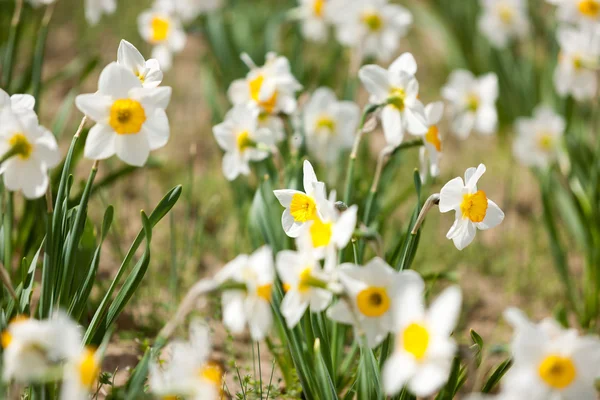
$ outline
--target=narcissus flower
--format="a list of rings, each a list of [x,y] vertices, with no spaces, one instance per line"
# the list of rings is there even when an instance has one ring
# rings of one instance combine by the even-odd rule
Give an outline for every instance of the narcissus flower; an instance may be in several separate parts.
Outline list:
[[[223,6],[223,0],[156,0],[155,3],[159,8],[174,13],[184,22],[190,22],[196,19],[199,15],[213,11]]]
[[[541,167],[545,167],[557,158],[566,124],[564,119],[550,108],[543,106],[538,106],[534,111],[533,118],[518,118],[515,124],[518,135],[513,146],[513,151],[518,160],[525,165]]]
[[[118,50],[118,54],[117,63],[131,70],[138,78],[142,84],[143,87],[152,88],[159,86],[163,78],[163,74],[160,68],[158,61],[154,59],[145,60],[141,53],[132,44],[125,40],[121,40]]]
[[[499,225],[504,220],[504,213],[492,200],[488,199],[486,193],[482,190],[478,190],[477,185],[478,181],[486,170],[485,165],[481,164],[476,168],[470,168],[466,170],[464,181],[461,177],[457,177],[448,182],[441,190],[440,195],[439,209],[443,213],[451,211],[455,211],[455,219],[454,223],[447,234],[447,239],[452,239],[457,249],[461,250],[470,244],[473,240],[476,233],[476,229],[485,230]]]
[[[425,135],[428,130],[425,119],[423,104],[418,100],[419,84],[415,77],[417,65],[415,60],[411,53],[404,53],[390,65],[388,71],[377,65],[367,65],[362,67],[359,72],[359,77],[366,89],[371,94],[370,102],[374,104],[385,104],[381,113],[381,119],[386,140],[389,145],[396,147],[402,142],[405,131],[415,135]]]
[[[341,300],[328,309],[327,314],[330,318],[341,323],[353,325],[357,336],[364,334],[369,347],[373,348],[380,344],[394,329],[394,316],[398,307],[397,300],[405,287],[416,286],[423,289],[424,284],[422,278],[415,272],[410,270],[398,272],[377,256],[364,266],[359,266],[347,263],[340,266],[338,270],[340,281],[344,287],[347,300]]]
[[[499,48],[504,48],[513,39],[525,37],[529,30],[529,21],[527,15],[527,0],[479,0],[483,10],[482,14],[479,18],[478,23],[479,30],[487,37],[491,44]]]
[[[439,163],[442,151],[442,141],[438,125],[442,118],[443,114],[444,106],[442,102],[435,102],[426,106],[425,111],[426,123],[428,127],[428,131],[423,138],[424,145],[420,150],[420,171],[421,181],[425,182],[427,176],[436,177],[439,175]]]
[[[423,295],[423,284],[406,287],[400,294],[394,320],[395,348],[383,367],[382,375],[385,392],[389,395],[397,394],[405,385],[416,397],[429,397],[441,388],[447,381],[450,373],[452,361],[457,347],[451,335],[456,326],[459,316],[462,298],[460,289],[456,287],[451,287],[442,292],[431,305],[429,310],[425,310]]]
[[[224,290],[222,296],[223,321],[226,327],[234,333],[241,333],[248,324],[252,338],[256,341],[262,340],[268,333],[272,325],[271,300],[274,277],[273,255],[271,249],[267,246],[263,246],[250,255],[240,255],[223,267],[215,277],[218,282],[240,284],[244,288]]]
[[[301,27],[303,36],[310,40],[318,42],[324,42],[328,36],[328,16],[327,7],[329,6],[330,0],[298,0],[299,6],[296,13],[298,18],[301,20]]]
[[[171,92],[171,87],[143,88],[140,79],[129,69],[114,62],[104,68],[99,78],[98,89],[97,93],[78,95],[75,102],[78,108],[97,124],[90,129],[85,145],[84,154],[88,159],[99,160],[109,158],[115,154],[126,163],[136,166],[143,166],[149,157],[150,151],[158,149],[166,145],[170,134],[169,123],[165,110],[170,100]]]
[[[468,70],[457,70],[452,72],[448,82],[442,89],[442,96],[448,103],[452,121],[452,131],[458,137],[465,140],[473,130],[482,135],[490,135],[495,133],[498,119],[495,105],[498,95],[498,79],[494,73],[489,73],[477,78]]]
[[[257,107],[263,112],[270,114],[282,113],[291,114],[296,110],[297,104],[294,94],[303,87],[291,73],[289,61],[284,57],[271,52],[266,55],[265,65],[257,67],[247,54],[242,54],[242,59],[250,70],[245,79],[238,79],[231,84],[228,90],[228,96],[233,105],[248,105]]]
[[[141,37],[150,44],[154,46],[152,53],[152,58],[157,59],[162,70],[167,71],[172,65],[172,61],[173,53],[177,53],[184,49],[186,41],[186,35],[183,29],[179,18],[172,13],[157,5],[155,8],[143,12],[138,18],[138,27]]]
[[[558,6],[557,15],[559,20],[572,23],[594,24],[600,22],[600,0],[545,0],[549,3]]]
[[[0,111],[7,107],[10,108],[13,113],[20,117],[24,115],[35,115],[34,106],[35,108],[35,98],[28,94],[14,94],[10,96],[4,90],[0,89]]]
[[[223,173],[228,180],[233,180],[241,174],[247,176],[250,172],[249,161],[259,161],[268,157],[270,153],[270,149],[275,141],[272,133],[267,129],[258,127],[258,122],[259,110],[243,105],[239,105],[230,110],[225,117],[225,121],[213,127],[213,133],[219,145],[225,152],[222,163]]]
[[[102,15],[105,14],[109,15],[116,11],[116,0],[85,0],[85,15],[87,22],[91,25],[96,25],[99,21]]]
[[[307,145],[310,151],[319,161],[331,164],[337,161],[341,151],[352,147],[360,116],[360,108],[352,101],[338,101],[334,92],[330,88],[321,87],[315,91],[306,105],[303,112],[303,126],[306,137]]]
[[[95,349],[88,347],[84,347],[76,358],[68,361],[65,367],[63,378],[63,382],[61,390],[61,400],[84,400],[89,399],[90,394],[94,393],[99,375],[101,371],[101,362],[100,355]]]

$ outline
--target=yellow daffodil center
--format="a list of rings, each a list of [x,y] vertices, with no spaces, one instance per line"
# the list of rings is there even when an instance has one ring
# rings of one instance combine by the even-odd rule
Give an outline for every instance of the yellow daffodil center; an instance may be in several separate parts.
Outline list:
[[[286,283],[283,283],[282,287],[284,292],[285,293],[286,293],[292,288],[290,284]]]
[[[244,131],[240,133],[239,133],[236,140],[238,151],[243,152],[247,149],[255,146],[256,144],[251,138],[249,133],[248,131]]]
[[[376,32],[382,29],[383,24],[383,20],[376,12],[368,11],[362,14],[361,19],[362,21],[367,27],[371,32]]]
[[[154,16],[151,21],[151,28],[152,32],[151,39],[154,42],[162,42],[167,39],[170,27],[170,21],[164,17]]]
[[[84,350],[78,366],[80,381],[83,386],[87,388],[91,388],[98,377],[100,373],[100,366],[97,361],[95,357],[95,351],[89,348],[84,349]]]
[[[600,13],[600,2],[596,0],[581,0],[583,1],[579,1],[578,6],[580,13],[588,17],[597,17]]]
[[[200,371],[200,377],[214,385],[215,387],[220,389],[222,385],[223,372],[220,366],[215,363],[210,362],[203,367]]]
[[[563,389],[567,387],[575,380],[577,372],[574,363],[570,358],[559,355],[549,355],[539,364],[538,371],[539,375],[546,384],[555,389]]]
[[[145,77],[141,72],[136,70],[135,73],[138,78],[142,84],[145,82]]]
[[[163,396],[162,395],[161,400],[178,400],[178,396],[174,395],[168,395],[167,396]]]
[[[30,157],[33,149],[33,147],[25,135],[21,133],[15,133],[9,140],[9,144],[11,147],[21,159],[26,160]]]
[[[463,218],[467,218],[474,222],[481,222],[484,220],[488,207],[488,203],[486,195],[484,191],[480,190],[472,194],[466,194],[463,196],[463,200],[460,206]]]
[[[391,302],[386,289],[383,287],[369,287],[359,292],[356,298],[357,306],[360,312],[367,317],[379,317],[385,314],[389,310]]]
[[[308,221],[317,219],[317,209],[315,201],[309,196],[305,194],[301,193],[297,193],[292,196],[292,199],[290,205],[290,213],[296,222],[299,222],[303,223]]]
[[[432,125],[429,129],[425,136],[425,140],[434,146],[438,152],[441,152],[442,148],[441,140],[440,139],[438,127],[436,125]]]
[[[583,68],[584,68],[584,63],[582,57],[578,56],[574,56],[572,59],[573,66],[575,70],[579,70]]]
[[[554,143],[554,139],[552,135],[548,133],[540,133],[537,138],[538,146],[541,150],[548,152],[552,150],[553,148]]]
[[[309,290],[311,286],[312,277],[311,272],[312,272],[312,268],[310,267],[306,267],[308,268],[303,269],[299,275],[299,277],[298,290],[301,292],[305,292]]]
[[[467,97],[467,102],[466,100],[468,110],[474,112],[479,108],[479,97],[475,94],[469,94]]]
[[[146,119],[145,111],[140,102],[132,99],[118,99],[111,105],[109,124],[117,134],[135,134],[139,133]]]
[[[398,109],[399,111],[403,111],[405,107],[405,104],[406,94],[404,90],[400,88],[393,88],[390,92],[387,102],[392,105]]]
[[[315,248],[326,246],[329,244],[332,236],[332,222],[324,222],[317,218],[316,218],[309,228],[309,232],[312,240],[313,246]]]
[[[497,11],[500,19],[504,24],[508,24],[512,21],[514,16],[514,12],[512,8],[509,6],[505,4],[500,4]]]
[[[323,15],[323,11],[325,0],[314,0],[313,5],[313,9],[314,15],[318,17],[322,17]]]
[[[272,301],[271,300],[272,292],[272,284],[267,284],[259,286],[258,286],[256,291],[258,296],[265,300],[268,302]]]
[[[329,131],[329,133],[334,133],[335,131],[336,125],[335,121],[331,118],[327,116],[321,116],[316,122],[316,126],[317,130],[325,129]]]
[[[417,360],[421,360],[424,356],[427,350],[429,343],[429,334],[427,330],[423,325],[416,323],[412,323],[404,329],[402,336],[402,346],[405,351],[413,355]]]
[[[249,86],[250,94],[251,98],[263,108],[267,113],[272,113],[276,105],[277,96],[277,92],[274,92],[272,96],[268,100],[264,101],[260,101],[259,95],[264,79],[264,75],[258,75],[253,79],[249,81]]]

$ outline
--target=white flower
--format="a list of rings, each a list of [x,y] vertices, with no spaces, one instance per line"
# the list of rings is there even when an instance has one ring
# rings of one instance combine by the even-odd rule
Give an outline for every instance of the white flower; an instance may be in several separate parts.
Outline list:
[[[4,90],[0,89],[0,110],[9,107],[13,113],[20,117],[28,115],[35,115],[34,106],[35,108],[35,98],[28,94],[16,94],[9,96]]]
[[[396,310],[395,320],[396,344],[394,351],[383,367],[382,375],[385,392],[389,395],[396,394],[405,386],[415,395],[422,398],[431,396],[447,382],[451,368],[452,361],[457,347],[454,341],[450,336],[455,328],[459,317],[462,297],[460,289],[456,286],[448,288],[438,296],[426,312],[423,297],[423,285],[409,285],[401,292]]]
[[[314,92],[303,111],[303,126],[306,137],[307,145],[310,151],[319,161],[331,164],[337,161],[341,151],[352,147],[360,116],[360,108],[352,101],[338,101],[333,91],[329,88],[321,87]]]
[[[169,344],[168,349],[172,355],[167,363],[152,362],[149,369],[149,381],[150,391],[161,398],[174,398],[179,396],[194,400],[215,400],[220,399],[223,374],[221,367],[208,359],[211,349],[210,337],[208,327],[196,319],[190,323],[189,342],[175,341]]]
[[[15,154],[0,164],[0,172],[3,176],[4,186],[11,191],[21,191],[26,198],[33,199],[43,196],[47,189],[49,183],[48,170],[58,164],[60,160],[60,154],[56,140],[52,133],[38,123],[37,115],[27,108],[23,109],[16,108],[16,114],[12,105],[0,109],[0,158],[10,152]],[[24,97],[20,99],[28,99]]]
[[[562,96],[571,95],[576,99],[580,101],[590,99],[596,96],[598,84],[597,75],[597,69],[600,64],[600,29],[596,26],[578,28],[560,27],[557,32],[557,37],[560,48],[559,59],[554,75],[554,83],[557,93]]]
[[[190,22],[196,19],[200,15],[217,9],[223,6],[223,0],[156,0],[155,5],[157,8],[174,13],[184,22]]]
[[[550,108],[543,106],[539,106],[534,111],[533,118],[520,118],[516,120],[516,130],[518,135],[514,142],[513,150],[516,157],[522,164],[530,166],[545,167],[557,158],[566,124],[564,119]]]
[[[213,127],[213,133],[219,145],[225,152],[222,163],[223,172],[227,180],[233,180],[241,174],[247,176],[250,172],[249,162],[263,160],[269,156],[270,152],[270,146],[274,144],[274,138],[272,133],[267,128],[258,128],[258,118],[259,114],[258,110],[244,105],[239,105],[230,110],[225,117],[225,121]]]
[[[457,249],[461,250],[470,244],[475,237],[476,229],[485,230],[499,225],[504,220],[504,213],[492,200],[488,199],[485,192],[477,189],[477,183],[486,170],[485,165],[481,164],[476,168],[470,168],[466,170],[464,182],[461,177],[457,177],[448,182],[441,190],[440,195],[439,210],[443,213],[451,211],[455,211],[455,221],[447,234],[447,239],[452,239]]]
[[[317,42],[322,42],[326,41],[328,34],[327,7],[329,6],[330,0],[299,0],[298,16],[302,22],[301,28],[303,36],[308,39]]]
[[[527,0],[480,0],[481,7],[483,8],[483,12],[478,21],[478,25],[479,29],[493,45],[499,48],[504,48],[512,39],[525,37],[528,33],[529,29],[529,23],[527,15]]]
[[[422,182],[425,182],[427,176],[436,177],[439,175],[439,162],[442,151],[442,144],[440,135],[438,125],[443,115],[444,106],[442,102],[437,102],[427,105],[425,109],[426,125],[428,126],[428,130],[423,139],[424,145],[420,150],[420,163],[421,167],[420,174]]]
[[[61,400],[88,400],[90,395],[95,389],[95,384],[101,371],[101,363],[100,354],[89,347],[81,348],[80,354],[75,358],[68,361],[65,367],[61,392]]]
[[[388,70],[376,65],[367,65],[362,67],[359,72],[359,77],[366,89],[371,94],[370,102],[374,104],[385,104],[381,114],[381,119],[386,140],[389,145],[396,147],[402,142],[405,130],[414,135],[424,135],[428,130],[426,125],[423,105],[418,99],[419,84],[415,77],[417,65],[415,60],[411,53],[404,53],[391,64]]]
[[[271,249],[267,246],[263,246],[250,255],[240,255],[226,265],[216,276],[217,282],[232,282],[244,285],[246,289],[233,289],[223,291],[222,298],[223,319],[224,325],[234,333],[241,333],[248,324],[252,338],[256,341],[262,340],[268,333],[272,325],[271,300],[274,277],[273,257]]]
[[[413,20],[412,14],[404,7],[394,4],[388,4],[388,0],[333,0],[328,8],[328,16],[335,25],[338,40],[344,45],[356,48],[366,57],[372,56],[381,61],[388,61],[399,48],[400,39],[405,36]]]
[[[42,5],[48,5],[53,3],[57,0],[26,0],[34,7],[38,7]]]
[[[511,348],[513,359],[513,365],[503,379],[503,393],[515,394],[514,398],[533,400],[595,400],[597,396],[595,381],[598,375],[598,366],[600,362],[600,342],[597,337],[587,336],[579,336],[575,329],[562,329],[556,321],[549,319],[545,320],[538,324],[531,323],[519,309],[508,309],[505,313],[505,317],[515,330]]]
[[[103,13],[104,14],[113,14],[116,10],[116,0],[85,0],[85,15],[87,20],[90,25],[96,25],[99,21]]]
[[[450,76],[449,81],[442,89],[442,96],[448,102],[452,117],[452,130],[459,138],[464,139],[469,136],[472,130],[484,135],[490,135],[495,133],[498,119],[495,105],[498,95],[498,79],[494,73],[489,73],[477,78],[468,70],[454,70]]]
[[[261,112],[258,116],[258,127],[263,128],[270,131],[272,137],[272,141],[278,143],[285,139],[285,130],[283,120],[279,116],[265,113],[266,112]]]
[[[296,110],[297,104],[294,93],[303,88],[290,71],[289,61],[284,56],[279,56],[271,52],[266,55],[266,61],[264,65],[260,67],[256,66],[247,54],[242,54],[242,59],[250,69],[245,79],[234,80],[228,90],[228,96],[231,102],[235,105],[245,104],[257,107],[263,112],[271,114],[282,112],[286,114],[291,114]]]
[[[577,22],[587,24],[592,24],[600,22],[600,0],[547,0],[548,3],[558,6],[557,15],[561,21],[575,23]]]
[[[156,59],[150,59],[146,61],[138,49],[126,40],[121,40],[118,50],[118,54],[117,63],[129,69],[138,77],[141,82],[143,87],[152,88],[159,86],[163,78],[163,74]]]
[[[373,348],[380,344],[394,329],[394,316],[398,307],[403,305],[397,303],[397,298],[407,286],[415,286],[423,289],[424,284],[422,278],[415,272],[410,270],[399,272],[395,270],[383,260],[377,257],[364,266],[358,266],[350,263],[342,264],[339,269],[339,278],[345,290],[349,302],[341,300],[328,309],[327,314],[330,318],[341,323],[354,325],[357,336],[364,332],[368,346]]]
[[[138,18],[138,27],[141,37],[146,41],[154,46],[152,53],[152,57],[158,60],[160,67],[163,71],[170,69],[172,62],[172,54],[179,52],[184,48],[186,41],[186,35],[178,18],[171,13],[165,11],[159,7],[154,8],[143,12]]]
[[[143,166],[147,161],[150,151],[158,149],[166,145],[170,134],[169,123],[165,110],[170,100],[171,92],[171,87],[143,88],[141,82],[131,70],[114,62],[105,67],[100,76],[98,86],[98,93],[78,95],[75,102],[79,109],[97,123],[90,130],[85,144],[84,153],[85,157],[95,160],[107,159],[115,154],[126,163],[136,166]]]

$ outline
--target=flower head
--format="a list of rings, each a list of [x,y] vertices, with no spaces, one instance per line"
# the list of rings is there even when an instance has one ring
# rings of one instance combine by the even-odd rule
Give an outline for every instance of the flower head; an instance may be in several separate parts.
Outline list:
[[[478,21],[479,30],[485,35],[492,45],[503,49],[512,39],[525,37],[529,30],[529,23],[527,15],[527,0],[480,0],[483,12]]]
[[[576,23],[587,25],[594,24],[600,22],[600,0],[547,0],[548,3],[558,6],[557,13],[558,19],[565,22]]]
[[[85,0],[85,15],[87,22],[91,25],[96,25],[100,19],[103,14],[113,14],[116,10],[116,0]]]
[[[566,124],[564,119],[550,108],[543,106],[539,106],[534,111],[533,118],[519,118],[516,122],[517,137],[514,143],[513,148],[514,153],[518,160],[525,165],[541,167],[545,167],[557,158]]]
[[[428,131],[423,137],[424,145],[420,150],[420,161],[421,169],[420,174],[422,182],[425,182],[427,176],[436,177],[439,175],[439,163],[442,152],[442,142],[438,124],[439,124],[442,118],[444,107],[442,102],[436,102],[430,104],[425,107],[425,112],[426,124],[428,127]]]
[[[184,22],[190,22],[196,19],[200,15],[213,11],[223,6],[223,0],[156,0],[155,4],[158,8],[175,14]]]
[[[92,348],[88,347],[83,347],[77,357],[68,361],[65,367],[61,396],[61,400],[86,400],[95,389],[94,385],[98,379],[101,369],[101,360],[99,352]]]
[[[308,39],[317,42],[323,42],[327,40],[328,34],[328,29],[329,15],[328,8],[331,4],[331,0],[298,0],[299,5],[297,13],[302,25],[301,26],[303,36]]]
[[[154,46],[151,57],[157,60],[163,72],[171,68],[172,62],[172,54],[180,52],[184,48],[186,41],[186,36],[179,18],[160,4],[156,4],[154,8],[143,12],[138,18],[138,27],[141,37],[147,42]]]
[[[158,61],[154,59],[145,60],[141,53],[132,44],[125,40],[121,40],[118,50],[118,54],[117,63],[131,70],[138,78],[144,88],[153,88],[159,86],[163,78],[163,74],[160,68]]]

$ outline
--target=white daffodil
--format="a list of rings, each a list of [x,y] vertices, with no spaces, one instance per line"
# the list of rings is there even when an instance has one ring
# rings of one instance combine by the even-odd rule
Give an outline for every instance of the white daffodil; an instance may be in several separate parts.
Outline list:
[[[424,145],[420,150],[420,163],[421,167],[420,171],[421,181],[425,182],[427,176],[436,177],[439,175],[439,162],[442,150],[442,143],[438,125],[442,118],[443,114],[444,106],[442,102],[436,102],[430,104],[425,107],[425,111],[426,125],[428,126],[428,130],[423,139]]]
[[[230,110],[225,117],[225,121],[213,127],[213,133],[219,145],[225,152],[222,163],[223,172],[227,180],[233,180],[241,174],[247,176],[250,172],[249,162],[263,160],[269,156],[271,147],[275,141],[272,133],[267,128],[259,128],[258,123],[259,110],[243,105],[239,105]]]
[[[150,44],[154,46],[152,53],[152,58],[158,60],[160,67],[163,71],[167,71],[172,65],[172,59],[173,53],[177,53],[184,49],[186,41],[186,35],[179,19],[172,13],[165,11],[162,7],[156,6],[155,8],[145,11],[138,16],[138,27],[141,37]]]
[[[9,96],[4,90],[0,89],[0,111],[6,108],[10,108],[13,113],[20,117],[24,115],[35,115],[34,106],[35,108],[35,98],[28,94],[16,94]]]
[[[125,40],[121,40],[118,50],[118,54],[117,63],[132,71],[138,78],[144,88],[153,88],[159,86],[163,78],[163,74],[160,68],[158,61],[154,59],[145,60],[142,55],[135,46]]]
[[[511,348],[513,359],[513,365],[502,381],[503,392],[514,394],[513,398],[535,400],[594,400],[598,397],[594,382],[598,376],[598,366],[600,362],[600,342],[597,337],[587,336],[580,336],[575,329],[562,329],[556,321],[548,319],[538,324],[531,323],[519,309],[508,309],[505,313],[505,317],[515,330]]]
[[[395,348],[383,367],[382,375],[385,392],[389,395],[397,394],[405,385],[415,396],[423,398],[431,396],[447,382],[451,368],[452,361],[457,347],[455,342],[450,336],[455,328],[459,317],[462,298],[460,289],[456,286],[448,288],[440,294],[426,311],[423,296],[423,284],[407,286],[400,294],[396,310],[394,330],[396,334]]]
[[[600,22],[600,0],[547,0],[548,3],[558,6],[557,16],[561,21],[573,23],[595,24]]]
[[[156,0],[155,5],[159,8],[174,13],[184,22],[190,22],[194,20],[202,14],[210,12],[223,6],[223,0]]]
[[[78,95],[75,101],[78,108],[96,123],[90,130],[85,144],[84,153],[85,157],[95,160],[107,159],[115,154],[126,163],[136,166],[143,166],[146,162],[151,151],[161,148],[167,144],[170,134],[169,123],[165,110],[170,100],[171,92],[171,87],[144,88],[136,75],[128,68],[113,62],[104,68],[100,76],[98,86],[98,93]]]
[[[299,6],[296,14],[301,21],[301,27],[303,36],[308,39],[317,42],[325,42],[328,36],[328,21],[326,9],[331,0],[298,0]]]
[[[335,25],[338,41],[344,45],[355,48],[365,57],[371,56],[375,57],[380,61],[387,61],[395,54],[399,47],[400,39],[405,36],[413,21],[413,15],[405,8],[396,4],[389,4],[387,0],[332,0],[327,12],[328,16]]]
[[[483,10],[482,15],[479,17],[478,24],[479,29],[483,34],[495,47],[504,48],[513,39],[525,37],[529,31],[529,21],[527,15],[527,0],[479,0]]]
[[[337,161],[341,151],[352,147],[360,116],[360,108],[352,101],[338,101],[334,92],[330,88],[321,87],[314,92],[303,111],[303,126],[309,151],[321,162],[331,164]]]
[[[417,65],[415,60],[411,53],[404,53],[392,63],[387,70],[377,65],[367,65],[362,67],[359,72],[359,77],[366,89],[371,94],[370,102],[374,104],[385,104],[381,113],[381,119],[386,140],[389,145],[396,147],[402,142],[405,130],[414,135],[425,135],[428,130],[426,124],[423,105],[418,99],[419,84],[415,77]]]
[[[247,54],[242,54],[242,59],[250,70],[245,79],[235,80],[228,89],[228,96],[233,105],[251,105],[269,114],[276,114],[280,112],[291,115],[296,109],[297,105],[295,93],[302,88],[300,84],[292,74],[290,68],[289,61],[284,56],[278,56],[272,52],[266,54],[266,63],[260,67],[256,66]]]
[[[457,249],[462,250],[472,242],[476,233],[476,229],[484,230],[492,228],[500,224],[504,218],[504,213],[492,200],[488,199],[485,192],[477,189],[477,183],[486,170],[485,165],[481,164],[476,168],[473,167],[466,170],[464,181],[461,177],[457,177],[448,182],[440,191],[440,197],[439,208],[442,213],[451,211],[455,211],[455,219],[454,223],[447,234],[447,239],[452,239]]]
[[[354,325],[357,336],[364,334],[369,347],[373,348],[380,344],[394,329],[394,316],[399,305],[396,300],[405,288],[411,286],[417,286],[423,289],[424,284],[422,279],[416,272],[407,270],[400,272],[396,271],[383,260],[377,257],[364,266],[359,266],[352,264],[342,264],[339,269],[339,279],[343,286],[348,300],[341,300],[328,309],[327,314],[330,318],[341,323]]]
[[[154,362],[150,364],[149,373],[149,386],[152,393],[163,399],[177,398],[178,396],[193,400],[217,400],[221,398],[223,371],[219,365],[208,360],[211,351],[210,334],[207,326],[197,320],[193,320],[190,325],[189,342],[176,341],[169,344],[167,350],[170,350],[171,356],[167,363]]]
[[[596,96],[598,87],[597,70],[600,65],[600,28],[595,26],[591,27],[572,28],[570,27],[560,27],[557,32],[557,36],[560,49],[558,64],[554,73],[554,85],[558,94],[562,96],[571,95],[578,101],[587,100]]]
[[[258,116],[258,127],[263,128],[269,131],[272,137],[272,141],[278,143],[285,139],[285,129],[283,120],[279,116],[271,114],[264,112],[260,112]]]
[[[467,138],[473,130],[482,135],[490,135],[495,133],[498,119],[495,105],[498,95],[498,78],[493,72],[477,77],[467,70],[456,70],[451,73],[448,83],[442,89],[442,96],[449,104],[452,120],[451,124],[453,133],[461,139]]]
[[[534,111],[533,118],[520,118],[516,120],[516,124],[517,137],[514,142],[513,151],[517,159],[523,164],[529,166],[535,166],[543,168],[556,159],[560,149],[562,138],[566,125],[565,120],[559,115],[554,112],[551,108],[543,106],[538,106]]]
[[[64,314],[58,313],[48,320],[38,320],[21,317],[14,319],[2,333],[3,359],[3,380],[8,381],[16,381],[20,383],[40,382],[52,377],[60,376],[63,363],[78,356],[80,351],[81,333],[77,325]]]
[[[263,246],[250,255],[240,255],[226,265],[216,276],[217,282],[239,284],[245,287],[238,289],[224,290],[222,296],[223,321],[226,327],[234,333],[241,333],[247,324],[250,329],[251,337],[256,341],[262,340],[268,333],[272,324],[271,300],[274,277],[273,257],[271,249],[267,246]]]
[[[85,0],[85,15],[87,22],[91,25],[96,25],[99,21],[102,15],[105,14],[109,15],[116,11],[116,0]]]
[[[63,378],[63,382],[61,390],[61,400],[88,400],[90,395],[95,389],[95,384],[101,371],[101,364],[100,354],[92,348],[85,347],[75,359],[68,361],[65,367]]]
[[[43,196],[47,189],[49,183],[48,170],[58,164],[60,160],[60,155],[57,143],[53,134],[38,123],[37,117],[33,111],[26,109],[17,110],[16,115],[11,105],[0,110],[0,157],[13,154],[0,165],[0,172],[3,176],[4,185],[10,191],[21,191],[26,198],[33,199]]]

